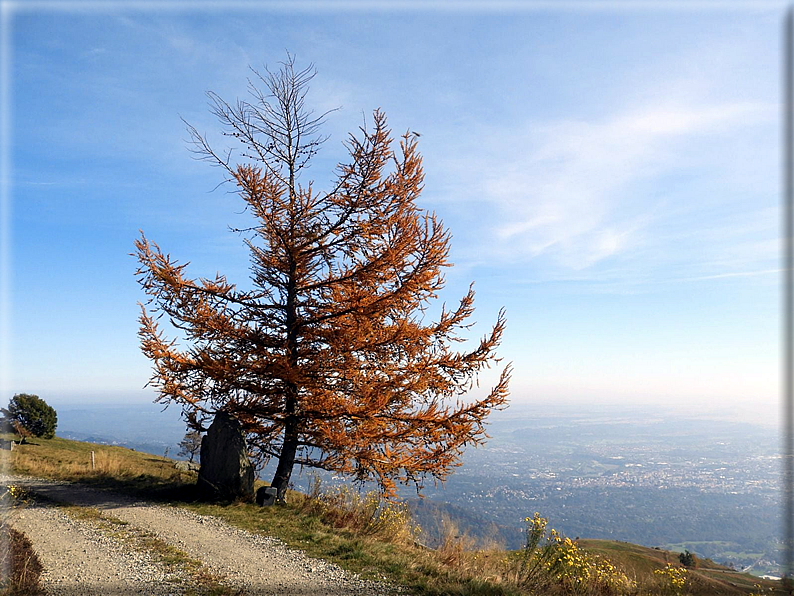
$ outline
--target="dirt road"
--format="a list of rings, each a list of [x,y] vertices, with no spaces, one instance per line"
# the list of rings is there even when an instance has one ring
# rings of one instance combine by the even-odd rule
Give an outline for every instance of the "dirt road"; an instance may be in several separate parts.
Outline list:
[[[388,587],[361,579],[323,561],[309,558],[299,551],[291,550],[278,540],[249,533],[231,526],[215,518],[202,516],[174,507],[166,507],[76,485],[22,477],[0,477],[0,482],[25,487],[34,497],[27,506],[11,512],[11,523],[31,540],[45,570],[42,577],[46,591],[54,596],[111,596],[132,594],[163,595],[207,592],[221,588],[224,594],[296,596],[372,596],[394,593]],[[70,504],[89,509],[64,509],[57,504]]]

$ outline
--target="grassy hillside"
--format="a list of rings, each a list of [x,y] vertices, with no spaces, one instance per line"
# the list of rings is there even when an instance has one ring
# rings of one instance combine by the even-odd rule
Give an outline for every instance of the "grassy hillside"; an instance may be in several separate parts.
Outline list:
[[[405,506],[381,503],[375,495],[363,495],[345,487],[327,491],[318,485],[308,494],[289,492],[286,506],[261,508],[249,503],[201,503],[194,499],[195,473],[177,471],[172,460],[123,448],[54,438],[50,440],[36,439],[5,454],[9,472],[82,482],[100,488],[107,488],[185,507],[203,514],[214,515],[247,530],[275,536],[313,556],[325,558],[366,577],[406,585],[414,594],[463,595],[595,594],[625,596],[660,594],[714,595],[784,594],[778,582],[764,581],[706,561],[697,568],[679,572],[678,554],[619,542],[596,540],[570,541],[549,530],[542,518],[528,519],[529,530],[537,529],[537,546],[527,550],[474,549],[474,541],[459,535],[453,523],[445,523],[435,550],[422,546],[422,534],[416,531]],[[94,468],[90,463],[94,451]]]
[[[119,491],[144,494],[152,498],[167,497],[189,488],[195,481],[195,474],[176,470],[173,460],[121,447],[96,444],[60,438],[50,439],[30,438],[28,444],[15,446],[8,461],[10,472],[60,480],[77,481],[102,488],[111,488]],[[94,452],[94,466],[91,465],[91,452]]]
[[[579,540],[580,546],[588,551],[602,556],[625,568],[632,569],[637,575],[644,576],[653,573],[654,569],[660,569],[669,563],[679,564],[678,553],[621,542],[601,540]],[[765,582],[752,575],[738,572],[707,559],[701,559],[697,568],[689,572],[693,590],[703,594],[747,594],[753,592],[761,592],[755,586],[760,584],[767,589],[780,584],[776,582]]]

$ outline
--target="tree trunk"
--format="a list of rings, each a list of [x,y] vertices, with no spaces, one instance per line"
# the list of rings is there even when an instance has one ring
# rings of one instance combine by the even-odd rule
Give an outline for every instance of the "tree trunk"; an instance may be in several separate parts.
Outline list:
[[[285,498],[295,460],[298,444],[298,421],[295,415],[297,408],[298,387],[293,382],[287,382],[286,391],[284,438],[277,468],[271,486],[277,489],[276,502],[283,503]],[[287,286],[286,307],[286,323],[287,333],[286,344],[289,361],[293,367],[297,367],[298,357],[297,343],[296,280],[297,266],[294,258],[290,254],[289,265],[289,278]],[[293,163],[290,161],[290,198],[293,205],[295,200],[294,187],[294,176]]]
[[[277,502],[284,503],[285,497],[295,460],[298,444],[297,422],[293,419],[289,419],[285,425],[284,440],[283,446],[279,457],[279,461],[271,486],[277,489],[277,493],[276,498]]]

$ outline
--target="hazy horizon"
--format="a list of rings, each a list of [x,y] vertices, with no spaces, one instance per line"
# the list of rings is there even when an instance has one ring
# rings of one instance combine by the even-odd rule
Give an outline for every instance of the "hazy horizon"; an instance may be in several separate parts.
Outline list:
[[[783,430],[780,424],[779,415],[771,416],[752,408],[746,410],[732,409],[709,411],[697,411],[682,406],[660,406],[656,404],[636,404],[602,403],[597,404],[548,402],[539,401],[535,403],[523,402],[512,404],[505,410],[493,412],[487,422],[495,424],[552,418],[580,422],[586,420],[591,422],[626,421],[641,419],[712,421],[741,422],[779,432]],[[157,432],[157,427],[150,425],[162,422],[163,428],[173,432],[177,429],[183,435],[185,428],[180,409],[174,405],[167,406],[152,402],[122,400],[98,400],[61,399],[57,397],[48,401],[59,414],[58,431],[94,432],[97,436],[101,436],[105,419],[127,425],[130,418],[108,418],[113,412],[142,413],[149,422],[146,431]],[[83,421],[78,417],[83,413],[88,413],[99,417]]]

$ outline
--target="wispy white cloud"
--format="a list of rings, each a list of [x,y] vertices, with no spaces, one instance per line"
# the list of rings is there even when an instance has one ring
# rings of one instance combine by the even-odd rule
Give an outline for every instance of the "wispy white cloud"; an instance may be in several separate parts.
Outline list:
[[[719,274],[699,276],[697,277],[683,278],[677,281],[687,282],[694,281],[700,281],[729,278],[738,277],[752,277],[764,275],[770,275],[774,274],[777,275],[783,272],[783,269],[769,269],[754,271],[749,271],[731,272]]]
[[[83,53],[82,56],[87,59],[95,59],[108,53],[106,47],[93,47]]]
[[[523,261],[544,255],[566,269],[582,270],[611,257],[646,248],[650,238],[671,212],[698,210],[694,204],[719,200],[712,196],[695,196],[704,184],[693,185],[689,199],[693,204],[681,204],[682,197],[673,198],[669,179],[729,174],[736,165],[729,148],[744,135],[752,135],[753,126],[774,121],[778,106],[744,101],[700,102],[677,102],[669,100],[615,113],[599,120],[573,119],[542,124],[530,123],[518,130],[489,130],[476,137],[489,140],[481,150],[471,152],[471,161],[452,165],[461,184],[454,196],[489,205],[483,221],[491,228],[491,242],[481,258],[494,257],[510,262]],[[505,155],[504,147],[520,147],[511,155]]]

